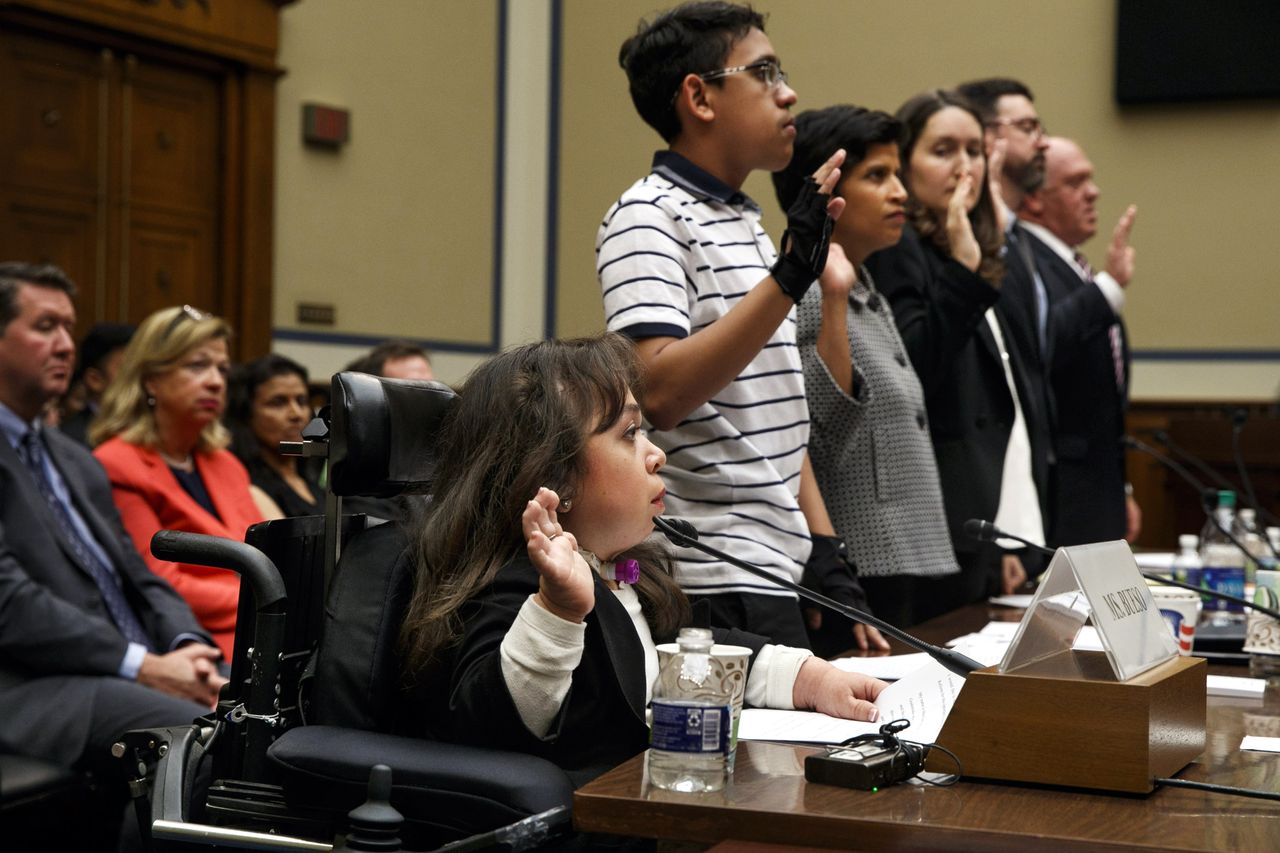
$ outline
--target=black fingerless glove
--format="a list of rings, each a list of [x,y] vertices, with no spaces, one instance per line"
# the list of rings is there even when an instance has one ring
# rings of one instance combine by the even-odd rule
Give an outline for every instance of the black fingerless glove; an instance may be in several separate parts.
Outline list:
[[[857,578],[857,571],[848,553],[847,547],[843,541],[836,537],[815,534],[811,537],[812,549],[801,579],[801,585],[823,594],[839,602],[870,613],[865,593]]]
[[[820,193],[817,181],[810,177],[804,181],[795,200],[787,211],[787,228],[782,237],[780,255],[771,269],[771,275],[786,294],[799,304],[812,283],[819,277],[825,266],[834,222],[826,211],[831,196]]]

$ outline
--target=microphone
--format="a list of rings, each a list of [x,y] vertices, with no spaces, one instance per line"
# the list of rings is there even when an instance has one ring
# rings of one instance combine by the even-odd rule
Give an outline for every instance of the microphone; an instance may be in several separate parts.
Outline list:
[[[1177,444],[1173,440],[1165,430],[1155,430],[1152,434],[1153,438],[1173,455],[1188,463],[1203,475],[1217,483],[1220,488],[1234,491],[1238,491],[1236,486],[1202,460]]]
[[[1021,543],[1040,553],[1051,557],[1055,554],[1054,550],[1035,543],[1029,540],[1003,530],[990,521],[972,518],[964,523],[964,533],[976,541],[991,542],[1001,538],[1011,539]]]
[[[1242,407],[1233,409],[1232,418],[1232,435],[1233,457],[1238,473],[1251,506],[1259,516],[1274,524],[1280,524],[1280,519],[1259,504],[1256,497],[1251,480],[1244,462],[1240,442],[1240,436],[1249,416],[1248,410]],[[1280,553],[1271,549],[1275,556],[1280,557]],[[1269,548],[1270,543],[1266,540]]]
[[[1251,554],[1235,537],[1230,530],[1220,524],[1210,505],[1210,500],[1214,494],[1213,490],[1209,489],[1183,466],[1141,441],[1126,434],[1122,440],[1125,445],[1148,455],[1164,466],[1178,475],[1201,494],[1201,508],[1211,522],[1248,560],[1253,559]]]
[[[699,541],[699,533],[693,525],[682,519],[655,517],[654,526],[675,545],[695,549],[742,569],[777,586],[787,589],[808,600],[821,605],[854,621],[872,625],[884,633],[917,650],[925,653],[951,672],[963,678],[973,671],[983,668],[981,664],[961,653],[933,645],[915,637],[870,614],[834,600],[788,580],[776,576],[754,565]]]
[[[1140,569],[1139,573],[1146,579],[1160,584],[1178,587],[1211,597],[1243,605],[1280,621],[1280,612],[1254,603],[1243,598],[1185,583],[1161,574],[1144,571]],[[1052,550],[1037,545],[1023,538],[1002,529],[989,521],[977,519],[969,519],[964,526],[965,534],[978,541],[993,541],[1000,538],[1013,539],[1048,554],[1054,554]]]
[[[1254,509],[1260,518],[1275,523],[1280,523],[1273,514],[1258,504],[1241,453],[1239,441],[1240,431],[1247,417],[1247,410],[1235,409],[1236,416],[1233,420],[1233,452],[1236,469],[1245,488],[1240,489],[1201,459],[1176,443],[1165,430],[1155,430],[1152,434],[1153,438],[1173,455],[1183,460],[1214,482],[1221,488],[1236,491],[1240,495],[1239,506]]]

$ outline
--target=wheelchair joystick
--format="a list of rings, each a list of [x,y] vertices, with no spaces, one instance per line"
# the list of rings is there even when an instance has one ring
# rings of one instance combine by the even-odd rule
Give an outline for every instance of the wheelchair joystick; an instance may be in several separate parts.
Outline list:
[[[372,768],[369,779],[367,800],[349,813],[350,830],[344,842],[333,847],[333,853],[342,853],[346,851],[401,851],[401,843],[398,835],[404,818],[389,802],[391,790],[391,768],[380,763]]]

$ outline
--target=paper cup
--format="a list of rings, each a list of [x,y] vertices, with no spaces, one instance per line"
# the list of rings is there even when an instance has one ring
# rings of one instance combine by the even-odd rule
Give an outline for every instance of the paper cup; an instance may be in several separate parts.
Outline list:
[[[1170,586],[1152,586],[1151,593],[1154,601],[1162,616],[1171,629],[1178,644],[1179,652],[1182,656],[1189,656],[1192,651],[1195,632],[1202,604],[1199,594],[1192,591]]]
[[[752,650],[746,647],[720,644],[714,644],[711,650],[712,657],[719,666],[717,672],[712,673],[716,683],[707,685],[708,695],[715,696],[727,690],[731,694],[732,721],[730,744],[729,766],[732,771],[736,748],[739,724],[744,702],[748,663]],[[666,664],[680,649],[676,642],[657,645],[659,668],[659,680],[670,677]],[[664,688],[671,689],[675,686],[664,684]]]

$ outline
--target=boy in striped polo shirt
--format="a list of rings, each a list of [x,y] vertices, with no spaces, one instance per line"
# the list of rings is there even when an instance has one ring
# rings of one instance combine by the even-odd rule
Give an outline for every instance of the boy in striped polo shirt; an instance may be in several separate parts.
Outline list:
[[[789,212],[781,257],[760,225],[760,208],[739,189],[753,169],[778,170],[790,161],[795,131],[790,109],[796,99],[763,28],[763,17],[747,7],[721,2],[687,3],[656,17],[623,45],[620,57],[637,111],[670,145],[654,157],[653,172],[633,185],[607,213],[596,237],[597,266],[608,328],[632,338],[646,367],[644,411],[668,460],[663,472],[670,515],[690,520],[711,545],[858,607],[866,601],[832,528],[807,459],[808,416],[795,333],[795,307],[825,265],[832,220],[844,206],[831,196],[845,152],[837,152],[817,171]],[[809,645],[795,595],[722,563],[681,553],[676,561],[676,578],[694,601],[706,600],[714,623],[754,631],[791,646]],[[860,646],[888,647],[875,630],[858,624],[853,639]]]

